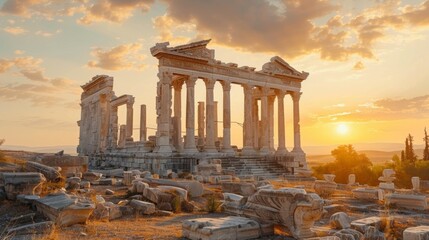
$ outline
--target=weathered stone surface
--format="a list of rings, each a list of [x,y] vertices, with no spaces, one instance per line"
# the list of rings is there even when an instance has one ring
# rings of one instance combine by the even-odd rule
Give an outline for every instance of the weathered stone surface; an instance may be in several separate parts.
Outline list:
[[[192,180],[175,181],[166,179],[162,179],[144,178],[143,181],[150,184],[152,183],[154,184],[161,185],[174,186],[179,187],[185,189],[189,192],[192,197],[201,197],[204,191],[203,186],[200,182]]]
[[[335,213],[345,211],[346,209],[344,205],[340,204],[332,204],[323,207],[326,212],[325,211],[324,216],[329,217]]]
[[[256,194],[256,188],[254,184],[253,183],[239,182],[224,182],[222,183],[221,184],[223,193],[224,192],[233,193],[238,194],[244,196],[249,196],[254,194],[255,192]]]
[[[87,172],[88,168],[88,157],[84,156],[75,156],[61,155],[63,156],[57,155],[51,155],[49,156],[45,156],[41,159],[41,163],[52,167],[60,167],[61,169],[60,173],[65,176],[68,174],[82,173]]]
[[[169,211],[173,211],[171,204],[166,202],[162,202],[158,204],[157,203],[157,208],[161,210]]]
[[[6,195],[9,200],[15,200],[18,194],[31,195],[40,195],[42,188],[43,183],[47,181],[43,174],[39,173],[3,173],[4,184]]]
[[[404,230],[403,235],[403,240],[428,240],[429,238],[429,226],[419,226],[415,227],[410,227]]]
[[[316,193],[323,197],[328,197],[332,195],[335,191],[337,187],[337,185],[335,182],[331,182],[320,180],[316,180],[314,185],[314,189]],[[324,174],[330,176],[333,174]],[[329,179],[334,178],[330,177],[332,178],[327,178]],[[334,175],[333,175],[334,177],[336,176]]]
[[[181,201],[181,210],[184,212],[191,213],[193,212],[195,207],[191,202],[185,201]]]
[[[34,223],[23,225],[18,227],[10,228],[7,231],[7,235],[13,237],[10,239],[19,239],[19,237],[23,237],[23,236],[27,235],[30,237],[26,239],[34,239],[31,237],[35,237],[35,239],[42,239],[50,234],[53,230],[54,222],[50,221],[46,221],[44,222]]]
[[[156,209],[155,210],[155,205],[152,203],[147,202],[143,201],[135,200],[133,198],[129,204],[130,206],[134,208],[142,214],[149,215],[154,214]]]
[[[69,190],[75,190],[80,189],[81,185],[81,179],[77,177],[71,177],[66,179],[66,189]]]
[[[186,220],[182,225],[182,232],[183,236],[192,240],[227,240],[250,239],[257,238],[271,233],[266,232],[260,232],[260,224],[257,222],[248,218],[240,217],[228,216],[230,217],[216,218],[202,218],[190,220]],[[268,229],[267,227],[264,229]]]
[[[338,213],[334,213],[330,218],[330,226],[336,229],[343,229],[350,228],[351,225],[350,224],[351,220],[349,216],[344,212],[336,212]]]
[[[259,219],[264,222],[284,225],[295,238],[303,238],[314,237],[315,235],[310,229],[314,224],[314,222],[320,218],[323,212],[323,200],[317,194],[311,193],[307,194],[304,189],[288,188],[275,189],[262,189],[253,195],[247,198],[247,203],[230,212],[255,219]]]
[[[217,175],[213,176],[209,176],[208,178],[208,182],[212,184],[220,184],[224,182],[232,182],[232,176],[230,175]]]
[[[381,190],[373,188],[357,188],[353,190],[352,189],[353,197],[355,198],[365,200],[374,201],[378,201],[383,199],[383,195],[381,192]]]
[[[68,195],[64,193],[57,193],[59,194],[49,195],[43,198],[38,199],[34,201],[37,210],[60,226],[68,226],[79,223],[85,224],[90,215],[94,211],[95,205],[86,200],[77,198],[77,197]]]
[[[98,180],[100,186],[101,185],[112,185],[112,186],[116,184],[116,179],[114,178],[102,178]]]
[[[401,194],[393,193],[385,196],[385,200],[386,204],[390,206],[394,206],[402,208],[418,210],[424,210],[429,209],[428,203],[428,199],[429,199],[426,195],[408,194]]]
[[[338,237],[342,240],[362,240],[364,235],[360,232],[356,230],[352,229],[343,229],[333,234]]]
[[[28,160],[25,164],[25,170],[28,172],[37,172],[41,173],[45,176],[47,180],[51,181],[56,182],[60,181],[61,175],[61,173],[54,168],[40,163],[29,161]]]
[[[97,172],[86,172],[84,173],[83,173],[82,177],[84,180],[91,181],[97,181],[101,178],[102,174]]]
[[[113,195],[116,193],[114,191],[110,189],[106,189],[105,192],[106,195]]]
[[[377,228],[373,226],[369,226],[365,231],[364,238],[366,240],[384,240],[386,239],[383,233],[377,229]]]
[[[143,193],[144,189],[149,187],[150,186],[146,183],[138,180],[134,180],[132,184],[133,185],[132,190],[132,192],[139,193]]]
[[[16,200],[24,204],[31,204],[34,200],[39,199],[40,199],[40,196],[36,195],[25,195],[21,194],[16,196]]]
[[[86,189],[90,189],[91,185],[89,181],[81,181],[80,186],[81,188]]]
[[[166,210],[156,210],[154,214],[154,215],[159,216],[172,216],[174,213],[170,211]]]
[[[111,202],[107,202],[105,203],[101,203],[97,204],[93,214],[97,219],[104,220],[113,220],[122,217],[122,212],[119,205],[117,205]]]
[[[187,201],[188,199],[188,194],[187,190],[186,190],[182,188],[171,186],[159,186],[156,188],[165,193],[169,193],[174,195],[178,195],[180,197],[181,201]]]
[[[386,222],[391,220],[387,218],[377,217],[373,216],[375,217],[370,217],[353,221],[351,223],[351,227],[356,230],[357,230],[362,233],[365,233],[367,228],[371,226],[372,226],[379,230],[383,229],[388,223],[389,222]]]
[[[136,179],[136,175],[131,171],[124,171],[123,174],[123,182],[122,182],[125,186],[129,186],[132,185],[132,181]],[[140,170],[138,176],[139,178],[140,176]]]
[[[209,176],[215,174],[219,174],[223,171],[222,170],[221,164],[203,163],[199,163],[201,164],[197,165],[197,171],[199,175],[205,176]]]

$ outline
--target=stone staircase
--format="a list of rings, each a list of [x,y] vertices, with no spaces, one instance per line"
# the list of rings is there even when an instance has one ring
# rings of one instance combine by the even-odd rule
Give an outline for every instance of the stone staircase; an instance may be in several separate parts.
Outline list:
[[[234,169],[236,176],[240,177],[248,176],[261,177],[265,179],[272,179],[281,177],[282,174],[287,173],[287,170],[283,166],[279,164],[273,159],[261,157],[238,157],[232,158],[222,159],[222,168],[225,169],[230,170]]]

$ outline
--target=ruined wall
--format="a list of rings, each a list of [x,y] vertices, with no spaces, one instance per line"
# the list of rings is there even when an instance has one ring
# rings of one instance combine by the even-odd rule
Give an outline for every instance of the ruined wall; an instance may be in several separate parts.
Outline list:
[[[98,75],[93,77],[91,81],[81,87],[84,91],[81,96],[81,119],[78,123],[80,130],[78,151],[79,155],[87,155],[95,153],[104,152],[108,145],[108,139],[110,120],[110,110],[111,112],[110,101],[114,97],[113,86],[113,78],[105,75]]]

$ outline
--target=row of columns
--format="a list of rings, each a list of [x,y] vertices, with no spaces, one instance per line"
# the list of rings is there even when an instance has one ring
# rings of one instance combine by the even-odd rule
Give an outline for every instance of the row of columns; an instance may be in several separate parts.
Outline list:
[[[158,116],[156,152],[165,153],[172,152],[174,149],[180,152],[189,153],[194,153],[198,151],[195,142],[195,84],[198,76],[186,76],[173,80],[173,74],[168,72],[160,72],[158,75],[160,79],[158,85],[157,110]],[[258,106],[254,99],[253,94],[255,86],[243,84],[244,98],[243,154],[254,154],[259,144],[257,145],[259,133]],[[206,152],[217,152],[215,144],[215,139],[217,139],[217,125],[216,121],[217,115],[215,111],[217,107],[214,100],[214,86],[217,80],[210,78],[204,78],[206,88],[205,117],[205,129],[199,126],[198,131],[199,137],[204,136],[204,129],[206,135],[204,148]],[[300,92],[288,92],[280,90],[276,90],[276,95],[278,99],[278,119],[279,125],[278,129],[279,145],[276,153],[283,154],[287,153],[285,145],[284,95],[291,94],[293,100],[294,118],[294,152],[298,151],[302,152],[300,144],[299,115],[299,100]],[[273,143],[272,139],[274,135],[274,96],[269,96],[270,88],[262,87],[261,90],[262,94],[260,98],[261,102],[261,142],[260,151],[268,153],[273,149]],[[223,134],[222,151],[227,152],[233,152],[231,145],[231,106],[230,97],[231,83],[223,80],[219,80],[223,89]],[[182,147],[181,120],[181,92],[183,84],[186,84],[186,134],[184,144]],[[174,99],[173,118],[171,118],[171,90],[172,86],[174,90]],[[172,144],[170,144],[170,136],[171,130],[174,130]],[[204,113],[204,105],[200,102],[198,106]],[[199,118],[204,118],[204,116],[199,116]],[[173,125],[173,129],[169,128]],[[171,126],[171,119],[173,123]]]
[[[110,148],[117,148],[115,147],[123,148],[125,145],[125,141],[133,142],[133,110],[134,98],[132,98],[125,103],[126,107],[126,124],[120,126],[119,133],[119,139],[118,136],[118,107],[123,104],[111,106],[110,115],[110,131],[109,135],[110,141]]]

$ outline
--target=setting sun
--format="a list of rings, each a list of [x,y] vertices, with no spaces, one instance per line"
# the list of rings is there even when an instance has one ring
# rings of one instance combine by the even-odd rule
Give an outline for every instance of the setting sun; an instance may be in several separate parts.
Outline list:
[[[346,124],[342,123],[340,124],[338,124],[336,129],[337,133],[342,134],[340,135],[344,135],[348,133],[349,132],[349,128]]]

